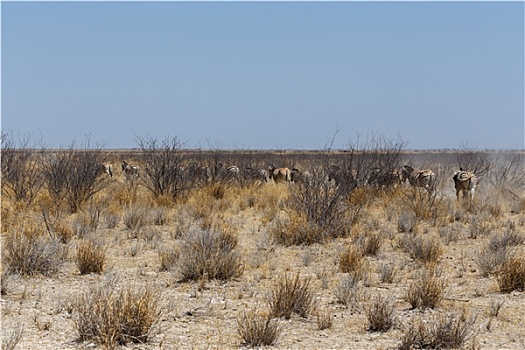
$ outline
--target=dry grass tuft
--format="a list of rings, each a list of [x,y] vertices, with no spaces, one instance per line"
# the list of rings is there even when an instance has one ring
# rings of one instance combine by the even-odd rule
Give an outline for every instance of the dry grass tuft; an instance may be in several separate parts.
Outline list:
[[[130,287],[116,291],[115,286],[104,286],[97,286],[81,294],[73,303],[75,328],[80,341],[93,341],[103,345],[107,348],[114,348],[118,345],[124,345],[130,343],[146,343],[153,334],[154,328],[161,318],[158,304],[160,297],[158,291],[150,287],[134,290]]]
[[[20,274],[25,276],[39,274],[48,275],[57,271],[60,264],[61,252],[61,247],[59,241],[48,238],[43,230],[34,226],[26,227],[23,223],[17,227],[13,227],[6,235],[2,250],[2,262],[5,264],[7,272],[11,274]]]
[[[188,232],[183,238],[183,246],[181,249],[178,266],[182,281],[197,280],[206,275],[211,279],[227,280],[239,276],[243,273],[244,268],[240,255],[234,249],[237,243],[237,236],[230,232],[219,230],[197,230]]]
[[[435,237],[431,237],[419,235],[404,234],[400,240],[400,245],[403,250],[408,253],[411,258],[418,261],[429,264],[436,264],[442,252],[441,244],[439,239]]]
[[[515,290],[520,291],[525,291],[525,258],[521,256],[512,256],[502,264],[499,268],[496,273],[497,280],[500,292],[509,293]]]
[[[472,336],[475,317],[469,317],[464,310],[459,312],[440,313],[431,317],[428,321],[424,321],[421,317],[409,323],[403,332],[401,343],[396,347],[400,350],[419,349],[453,349],[462,348],[467,340]]]
[[[385,332],[389,330],[394,324],[396,318],[395,315],[395,309],[393,301],[388,299],[384,299],[380,294],[374,300],[365,307],[365,313],[367,318],[368,324],[368,330],[372,332]]]
[[[269,301],[269,305],[273,316],[278,317],[283,317],[289,320],[293,312],[304,318],[307,318],[313,303],[313,293],[311,287],[311,278],[300,279],[298,272],[294,278],[290,279],[287,274],[283,275],[279,280],[272,292]]]
[[[265,313],[257,312],[255,309],[247,311],[242,311],[237,318],[237,326],[238,332],[242,339],[243,344],[252,347],[269,346],[274,345],[281,332],[281,328],[279,325],[277,320],[272,319],[272,313]]]
[[[409,286],[406,293],[406,299],[413,308],[429,308],[433,309],[441,303],[446,285],[444,280],[436,276],[432,270],[423,270]]]
[[[14,350],[22,338],[24,333],[24,326],[20,324],[16,324],[9,334],[7,334],[7,329],[3,327],[1,349],[4,350]]]
[[[79,270],[81,275],[93,273],[99,274],[103,272],[106,260],[106,251],[103,245],[97,243],[90,239],[85,239],[80,241],[79,241],[77,249],[76,264]]]
[[[345,273],[349,273],[357,278],[358,280],[362,278],[364,274],[365,259],[364,259],[362,250],[357,247],[353,245],[349,245],[345,251],[340,255],[339,260],[339,268],[341,272]]]

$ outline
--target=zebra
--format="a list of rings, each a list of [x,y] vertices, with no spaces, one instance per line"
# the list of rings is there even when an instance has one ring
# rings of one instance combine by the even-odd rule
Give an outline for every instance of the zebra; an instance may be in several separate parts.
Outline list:
[[[467,197],[469,200],[469,202],[472,202],[477,185],[478,181],[476,176],[473,172],[464,170],[461,167],[460,170],[453,173],[453,179],[455,186],[456,191],[456,195],[458,202],[460,199],[460,193],[463,192],[463,197]]]
[[[301,184],[309,184],[312,178],[312,174],[308,171],[300,171],[297,167],[296,169],[295,167],[291,169],[291,182]]]
[[[131,165],[126,162],[127,161],[122,161],[122,171],[126,178],[133,177],[139,177],[139,166],[135,165]]]
[[[187,171],[188,175],[189,176],[191,181],[198,182],[202,182],[207,183],[211,181],[213,177],[212,171],[210,167],[208,166],[201,166],[196,163],[191,163],[188,167]]]
[[[243,172],[245,180],[252,181],[256,181],[267,182],[268,180],[268,171],[264,169],[259,169],[250,167],[246,167]]]
[[[433,171],[429,169],[417,170],[408,165],[404,165],[401,169],[401,183],[406,182],[407,179],[412,186],[417,187],[421,187],[426,189],[430,198],[434,195],[435,191],[436,180],[436,176]]]
[[[344,169],[336,165],[330,165],[328,168],[328,179],[327,177],[328,182],[334,181],[336,186],[348,186],[349,188],[353,188],[357,187],[357,171],[354,169]]]
[[[280,168],[276,168],[274,164],[269,167],[269,179],[273,179],[275,183],[287,182],[291,182],[292,181],[291,172],[289,168],[285,167]]]

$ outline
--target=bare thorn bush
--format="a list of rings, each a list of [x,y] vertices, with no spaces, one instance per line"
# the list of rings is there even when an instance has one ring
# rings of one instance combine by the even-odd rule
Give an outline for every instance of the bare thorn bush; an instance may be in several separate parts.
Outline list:
[[[112,349],[120,345],[125,345],[129,343],[147,343],[154,333],[156,326],[160,320],[159,301],[160,297],[158,291],[149,286],[134,290],[131,286],[118,290],[113,286],[96,286],[88,291],[83,293],[75,299],[73,303],[74,315],[73,320],[79,340],[83,342],[87,341],[102,344],[106,348]]]
[[[199,280],[202,276],[207,275],[210,279],[227,280],[242,275],[244,268],[240,254],[234,250],[237,243],[237,238],[235,234],[219,230],[195,230],[189,232],[184,236],[178,263],[178,268],[182,281]]]
[[[306,319],[313,305],[313,293],[310,278],[301,279],[298,272],[294,278],[289,278],[287,273],[280,277],[269,298],[269,305],[273,316],[278,317],[283,317],[289,320],[293,312]]]
[[[441,303],[446,285],[444,279],[436,276],[432,270],[423,270],[416,278],[413,282],[409,284],[406,294],[406,299],[413,308],[421,308],[419,309],[429,308],[433,309]]]
[[[244,310],[237,316],[237,326],[238,332],[242,340],[242,344],[251,347],[271,346],[275,344],[282,330],[277,321],[278,320],[272,319],[272,313],[261,313],[254,309],[246,311]]]
[[[389,330],[394,324],[396,318],[395,313],[395,309],[393,301],[389,299],[384,299],[381,295],[377,295],[365,308],[365,313],[367,318],[368,324],[368,330],[372,332],[385,332]]]
[[[106,250],[104,246],[90,239],[84,239],[79,241],[77,249],[76,264],[79,270],[81,275],[93,273],[99,274],[103,272],[106,261]]]
[[[421,317],[411,322],[405,327],[401,342],[396,349],[402,350],[419,349],[455,349],[462,348],[473,334],[474,330],[475,317],[469,317],[465,311],[458,312],[438,313],[425,322]]]

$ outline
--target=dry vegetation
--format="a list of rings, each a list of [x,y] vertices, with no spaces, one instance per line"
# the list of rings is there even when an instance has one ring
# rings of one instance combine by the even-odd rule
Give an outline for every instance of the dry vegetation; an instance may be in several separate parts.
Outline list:
[[[525,196],[523,152],[403,152],[399,143],[380,142],[363,149],[350,148],[347,152],[294,152],[188,151],[176,139],[160,142],[140,138],[137,151],[107,151],[100,148],[71,148],[55,151],[29,148],[27,140],[20,151],[4,136],[2,159],[2,301],[2,349],[226,349],[264,346],[271,349],[412,349],[416,348],[525,349]],[[295,167],[310,174],[309,182],[290,184],[263,183],[214,173],[208,181],[185,178],[181,169],[194,162],[216,168],[217,163],[267,169],[268,164]],[[407,163],[434,169],[439,181],[434,199],[404,184],[370,185],[359,179],[366,170],[392,168]],[[451,172],[464,164],[482,173],[473,204],[456,203]],[[359,169],[355,182],[337,185],[326,181],[326,171],[331,163]],[[120,171],[121,159],[141,167],[139,178],[126,178]],[[113,162],[114,176],[92,171],[92,165]]]

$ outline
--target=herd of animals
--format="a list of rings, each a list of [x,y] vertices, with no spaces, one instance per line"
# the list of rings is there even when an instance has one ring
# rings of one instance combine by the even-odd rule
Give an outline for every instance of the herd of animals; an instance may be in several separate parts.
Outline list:
[[[328,166],[326,178],[328,182],[332,182],[337,185],[352,184],[356,187],[364,184],[373,185],[392,185],[409,182],[414,187],[419,187],[427,190],[430,199],[435,194],[436,176],[431,169],[418,170],[408,165],[385,173],[376,168],[368,172],[364,177],[359,175],[355,169],[344,169],[335,165]],[[278,168],[271,164],[267,170],[247,167],[242,170],[236,165],[225,167],[220,163],[213,169],[209,167],[192,163],[186,168],[179,167],[179,172],[199,181],[208,182],[214,178],[231,179],[243,177],[249,180],[264,182],[272,181],[276,183],[304,183],[309,181],[312,175],[307,171],[303,172],[296,168],[282,167]],[[452,180],[454,181],[457,200],[460,200],[460,194],[472,202],[478,181],[474,173],[461,168],[453,173]],[[121,167],[122,173],[128,181],[140,176],[140,167],[122,160]],[[112,178],[113,175],[113,166],[107,163],[102,165],[102,171]]]

